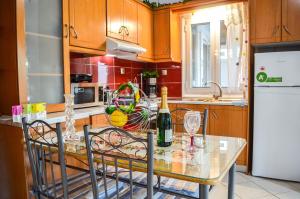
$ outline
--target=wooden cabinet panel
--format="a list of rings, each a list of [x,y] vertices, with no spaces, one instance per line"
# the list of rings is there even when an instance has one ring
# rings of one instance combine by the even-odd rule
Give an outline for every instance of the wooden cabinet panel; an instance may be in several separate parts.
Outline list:
[[[260,44],[261,43],[269,43],[280,42],[281,40],[281,0],[250,0],[250,5],[251,27],[251,35],[252,43]]]
[[[106,30],[106,0],[70,0],[69,6],[70,14],[70,45],[86,48],[89,48],[103,51],[105,50]]]
[[[209,114],[209,118],[210,124],[209,122],[210,128],[210,134],[214,135],[223,136],[229,136],[230,128],[230,109],[227,108],[229,107],[221,106],[211,106],[210,109]]]
[[[178,14],[173,12],[169,9],[164,9],[155,11],[154,12],[154,58],[156,62],[161,62],[170,61],[181,62],[181,53],[180,22],[180,18]]]
[[[106,114],[102,114],[100,115],[94,115],[90,117],[90,123],[92,128],[97,128],[102,127],[109,126],[109,123],[105,115]]]
[[[224,136],[244,138],[244,139],[248,140],[248,109],[247,107],[225,106],[210,106],[210,133],[213,135]],[[241,154],[236,162],[240,165],[247,165],[248,153],[248,146],[246,146],[246,147]]]
[[[171,60],[177,62],[181,62],[181,38],[180,18],[178,13],[171,13],[171,28],[170,26],[171,42],[170,44],[171,48]]]
[[[123,14],[124,8],[124,1],[122,0],[107,0],[107,36],[114,38],[123,40],[123,34],[121,31],[123,24],[123,20],[124,12]]]
[[[136,43],[138,42],[138,3],[133,0],[124,0],[124,25],[125,29],[124,36],[124,40],[129,42]]]
[[[151,9],[146,7],[143,5],[139,4],[138,7],[138,44],[140,45],[147,50],[145,53],[138,55],[139,58],[148,60],[148,61],[153,59],[153,13]]]
[[[299,23],[300,15],[300,0],[282,0],[282,41],[299,41],[300,39],[300,27]]]
[[[169,8],[164,10],[159,10],[154,12],[154,57],[156,60],[165,59],[170,59],[170,52],[171,54],[170,45],[171,47],[170,40],[170,30],[171,32],[170,25],[170,12]]]

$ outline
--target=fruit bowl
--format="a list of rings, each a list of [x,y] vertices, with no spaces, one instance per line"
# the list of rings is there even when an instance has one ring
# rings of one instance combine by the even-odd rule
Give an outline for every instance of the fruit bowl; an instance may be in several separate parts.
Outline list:
[[[143,132],[150,128],[150,123],[151,115],[150,104],[148,98],[143,91],[139,90],[135,85],[130,82],[123,84],[116,90],[112,94],[112,103],[107,106],[105,110],[107,118],[110,124],[111,125],[128,131]],[[142,99],[147,102],[140,106],[140,100]]]

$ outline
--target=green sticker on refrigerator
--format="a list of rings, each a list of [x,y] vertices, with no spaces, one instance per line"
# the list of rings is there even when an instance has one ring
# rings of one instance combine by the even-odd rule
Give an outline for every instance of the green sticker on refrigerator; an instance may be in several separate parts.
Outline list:
[[[266,73],[264,72],[259,72],[256,77],[257,81],[261,82],[265,82],[268,78]]]
[[[282,82],[282,77],[268,77],[267,80],[267,82]]]
[[[257,81],[262,82],[267,82],[271,83],[282,82],[283,80],[283,78],[281,77],[268,77],[268,75],[264,72],[259,72],[256,76]]]

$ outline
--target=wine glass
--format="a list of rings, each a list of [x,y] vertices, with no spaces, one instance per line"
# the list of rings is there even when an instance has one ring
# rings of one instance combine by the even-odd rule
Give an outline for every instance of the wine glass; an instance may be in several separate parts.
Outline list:
[[[194,149],[194,137],[195,133],[199,130],[201,122],[201,116],[200,112],[196,111],[188,111],[184,116],[184,125],[185,129],[189,135],[190,137],[190,151],[193,151]]]

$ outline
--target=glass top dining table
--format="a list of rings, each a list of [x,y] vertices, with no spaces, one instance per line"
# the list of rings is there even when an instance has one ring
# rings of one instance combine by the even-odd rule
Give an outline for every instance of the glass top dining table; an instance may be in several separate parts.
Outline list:
[[[238,157],[246,145],[246,140],[241,138],[217,136],[207,135],[205,147],[196,146],[198,142],[199,144],[203,138],[201,135],[196,135],[194,139],[195,145],[194,149],[190,151],[190,136],[184,133],[180,134],[178,133],[174,135],[174,139],[172,145],[168,147],[158,147],[154,139],[154,174],[160,176],[168,177],[176,179],[199,183],[199,184],[214,185],[218,184],[220,182],[236,161]],[[86,159],[87,155],[86,154],[85,145],[84,141],[65,141],[66,154],[78,158]],[[144,164],[136,165],[138,170],[146,172],[147,165]],[[100,132],[102,129],[91,129],[90,132]],[[134,135],[139,136],[146,137],[146,135],[142,135],[137,133],[133,133]],[[127,148],[128,153],[130,153],[130,148]],[[83,131],[78,133],[83,135]]]

